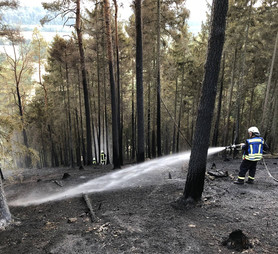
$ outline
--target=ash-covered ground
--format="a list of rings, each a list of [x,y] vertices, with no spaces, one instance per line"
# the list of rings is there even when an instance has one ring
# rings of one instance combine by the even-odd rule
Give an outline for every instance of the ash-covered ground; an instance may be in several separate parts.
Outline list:
[[[187,164],[182,161],[170,166],[158,164],[158,169],[145,174],[134,184],[127,185],[104,191],[88,194],[96,220],[92,222],[89,209],[81,193],[75,197],[27,206],[9,206],[15,222],[5,230],[0,232],[0,253],[8,254],[21,253],[150,253],[235,253],[239,252],[248,253],[278,253],[278,220],[278,205],[277,201],[278,183],[270,178],[262,161],[258,164],[255,184],[240,186],[233,184],[233,180],[237,175],[241,160],[237,159],[224,160],[221,155],[216,155],[208,159],[207,170],[227,172],[228,176],[218,177],[206,176],[203,200],[199,205],[188,210],[176,210],[169,204],[182,195],[187,171]],[[4,186],[9,203],[20,197],[27,197],[31,193],[58,193],[101,176],[115,172],[108,166],[87,168],[83,170],[75,169],[40,169],[24,171],[17,171],[8,175],[3,171],[5,177]],[[236,250],[231,242],[227,244],[227,237],[236,230],[241,230],[248,239],[249,249]],[[278,157],[269,156],[264,159],[271,173],[278,178]]]

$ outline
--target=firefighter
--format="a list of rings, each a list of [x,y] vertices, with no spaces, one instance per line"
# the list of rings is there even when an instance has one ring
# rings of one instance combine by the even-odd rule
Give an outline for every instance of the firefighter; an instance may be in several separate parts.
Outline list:
[[[100,161],[102,165],[105,165],[106,163],[106,155],[102,149],[100,156]]]
[[[240,166],[240,171],[238,177],[236,181],[233,182],[236,184],[244,184],[246,172],[249,171],[249,174],[248,179],[246,183],[251,184],[255,183],[254,182],[255,175],[256,171],[257,162],[262,159],[263,154],[263,150],[268,150],[268,146],[267,145],[262,137],[260,137],[260,133],[257,127],[250,127],[248,130],[249,137],[243,145],[242,143],[243,156],[243,160]]]

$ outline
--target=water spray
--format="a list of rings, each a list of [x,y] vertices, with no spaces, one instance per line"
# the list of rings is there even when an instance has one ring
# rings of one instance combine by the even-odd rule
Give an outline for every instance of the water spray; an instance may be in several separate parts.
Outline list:
[[[91,180],[85,183],[76,186],[58,193],[51,194],[47,193],[32,193],[27,196],[19,198],[15,200],[9,202],[9,206],[22,206],[37,205],[43,203],[59,200],[70,198],[82,195],[88,193],[95,193],[114,190],[121,189],[129,187],[133,187],[150,184],[153,184],[153,179],[149,183],[146,178],[140,180],[139,176],[144,176],[151,173],[157,173],[162,171],[160,170],[167,170],[167,167],[180,163],[183,163],[189,160],[190,156],[190,152],[185,152],[183,153],[175,154],[155,159],[123,169],[119,170]],[[226,147],[217,147],[215,148],[210,148],[208,151],[208,156],[222,151],[226,149]],[[158,179],[156,176],[156,180]]]

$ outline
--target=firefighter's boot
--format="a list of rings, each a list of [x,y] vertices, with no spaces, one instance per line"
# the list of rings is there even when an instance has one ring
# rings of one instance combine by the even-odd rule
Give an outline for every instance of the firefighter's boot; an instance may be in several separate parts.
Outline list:
[[[234,180],[234,184],[240,184],[240,185],[244,184],[244,178],[242,179],[243,178],[238,178],[235,182]]]
[[[249,184],[254,184],[254,178],[249,176],[247,181],[245,182]]]

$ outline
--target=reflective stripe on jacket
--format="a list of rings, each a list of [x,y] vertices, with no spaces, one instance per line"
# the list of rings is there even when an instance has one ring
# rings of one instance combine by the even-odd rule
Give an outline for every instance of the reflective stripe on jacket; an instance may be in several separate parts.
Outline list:
[[[252,161],[258,161],[262,159],[264,142],[263,138],[259,137],[256,137],[248,139],[246,141],[248,147],[248,151],[244,151],[243,158],[244,159]]]

